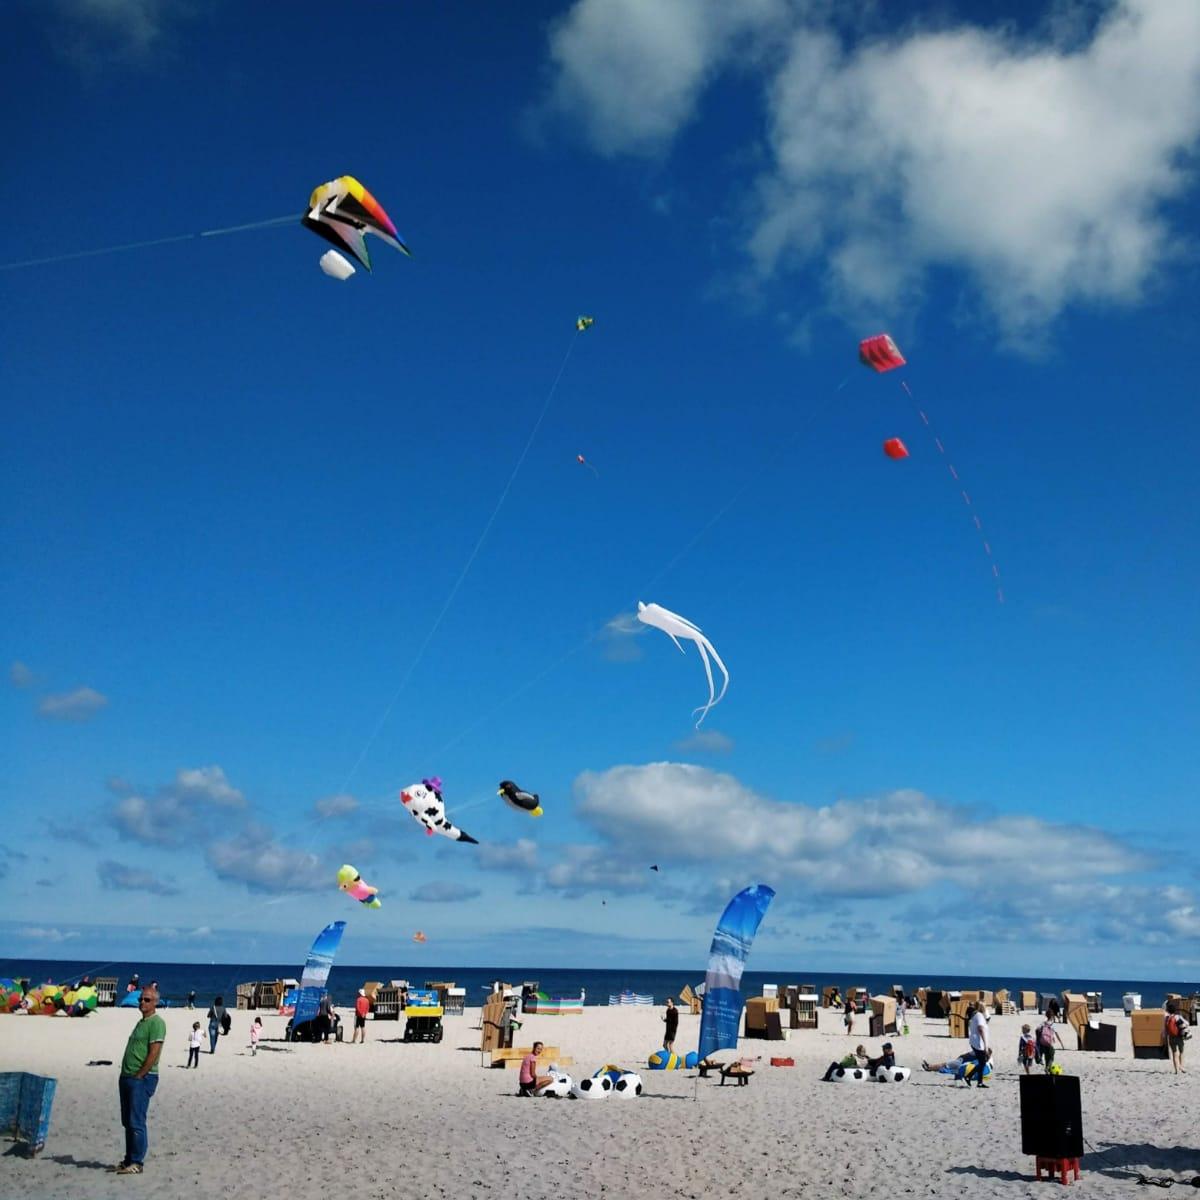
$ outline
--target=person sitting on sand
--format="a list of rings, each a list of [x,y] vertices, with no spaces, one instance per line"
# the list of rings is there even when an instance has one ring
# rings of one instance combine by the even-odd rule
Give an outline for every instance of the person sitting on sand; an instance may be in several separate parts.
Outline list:
[[[975,1062],[973,1054],[969,1056],[961,1055],[953,1059],[935,1063],[931,1063],[923,1060],[921,1064],[922,1070],[929,1072],[957,1074],[964,1068],[966,1064]]]
[[[537,1075],[538,1058],[545,1046],[542,1042],[538,1041],[533,1044],[531,1052],[524,1057],[521,1064],[519,1075],[519,1096],[534,1096],[538,1090],[551,1082],[551,1076],[541,1076]]]
[[[823,1081],[831,1081],[835,1072],[839,1069],[850,1069],[858,1067],[866,1067],[869,1060],[864,1046],[860,1044],[854,1053],[845,1055],[842,1059],[830,1063],[823,1077]]]

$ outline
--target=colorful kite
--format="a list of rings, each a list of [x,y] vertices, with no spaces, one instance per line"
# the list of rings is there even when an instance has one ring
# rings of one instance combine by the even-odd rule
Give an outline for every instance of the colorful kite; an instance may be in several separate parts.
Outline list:
[[[442,782],[439,777],[431,777],[400,791],[400,800],[410,814],[425,830],[428,836],[438,833],[456,841],[477,844],[477,840],[458,828],[446,818],[444,801],[442,793]]]
[[[535,817],[541,817],[543,813],[538,794],[530,793],[519,788],[517,784],[509,780],[504,780],[498,786],[498,793],[510,807],[518,811],[526,812]]]
[[[729,673],[715,648],[698,627],[689,620],[654,603],[648,605],[638,601],[637,619],[643,623],[659,629],[668,634],[681,652],[685,652],[678,638],[685,638],[695,643],[703,663],[710,691],[709,703],[692,710],[701,714],[695,725],[697,729],[710,709],[723,698],[729,684]],[[724,681],[720,694],[716,696],[709,655],[724,675]]]
[[[376,909],[381,908],[381,902],[377,897],[378,889],[365,883],[355,868],[350,865],[344,865],[337,871],[337,881],[339,888],[345,892],[351,897],[367,907]]]
[[[581,315],[577,318],[576,325],[577,332],[583,332],[590,328],[594,323],[594,318],[590,316]]]
[[[421,944],[425,944],[427,940],[426,935],[421,931],[416,931],[412,936],[412,940],[416,943]]]
[[[906,361],[892,338],[887,334],[880,334],[863,339],[859,346],[859,356],[861,363],[879,373],[887,372],[905,365]]]
[[[886,439],[883,443],[883,451],[888,458],[895,460],[900,460],[909,457],[909,452],[901,438],[894,437]]]
[[[316,187],[311,194],[308,213],[301,219],[303,225],[341,250],[349,251],[367,270],[371,270],[370,255],[365,242],[365,234],[372,233],[408,256],[409,251],[383,207],[353,176],[346,175]]]

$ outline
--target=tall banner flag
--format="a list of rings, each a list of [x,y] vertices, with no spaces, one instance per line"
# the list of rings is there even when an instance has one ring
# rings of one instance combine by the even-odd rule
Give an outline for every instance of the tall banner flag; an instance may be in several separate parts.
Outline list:
[[[740,982],[749,951],[760,924],[775,893],[769,886],[758,884],[746,888],[734,896],[727,906],[714,933],[705,981],[698,1053],[701,1061],[717,1050],[737,1047],[742,1005]]]
[[[296,998],[292,1029],[317,1015],[321,997],[324,992],[330,971],[346,925],[346,921],[338,920],[327,925],[318,935],[311,947],[301,978],[300,986]]]

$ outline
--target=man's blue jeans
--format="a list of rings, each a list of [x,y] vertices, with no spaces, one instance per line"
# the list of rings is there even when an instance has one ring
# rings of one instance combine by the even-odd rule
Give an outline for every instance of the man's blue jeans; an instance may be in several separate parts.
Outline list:
[[[122,1075],[119,1079],[119,1090],[122,1124],[125,1130],[126,1149],[124,1163],[143,1164],[148,1149],[147,1120],[149,1103],[157,1088],[158,1078],[157,1073],[151,1073],[144,1077]]]

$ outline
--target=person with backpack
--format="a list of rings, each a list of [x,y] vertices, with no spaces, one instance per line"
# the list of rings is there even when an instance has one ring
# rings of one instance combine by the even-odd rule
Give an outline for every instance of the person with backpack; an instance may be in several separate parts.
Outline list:
[[[1178,1012],[1178,1005],[1174,1000],[1166,1004],[1166,1013],[1164,1019],[1164,1031],[1169,1049],[1171,1060],[1175,1073],[1186,1073],[1183,1064],[1184,1042],[1188,1036],[1187,1019]]]
[[[1059,1048],[1065,1048],[1060,1036],[1054,1026],[1052,1018],[1048,1014],[1037,1030],[1037,1047],[1043,1067],[1047,1074],[1051,1073],[1056,1052],[1056,1040]]]
[[[1030,1074],[1036,1053],[1036,1041],[1029,1024],[1023,1024],[1018,1044],[1018,1065],[1023,1066],[1026,1074]]]

